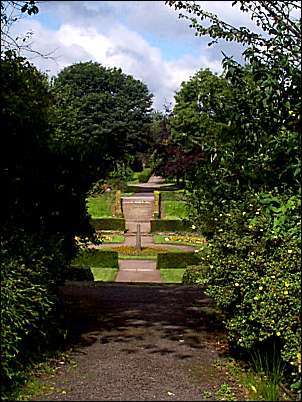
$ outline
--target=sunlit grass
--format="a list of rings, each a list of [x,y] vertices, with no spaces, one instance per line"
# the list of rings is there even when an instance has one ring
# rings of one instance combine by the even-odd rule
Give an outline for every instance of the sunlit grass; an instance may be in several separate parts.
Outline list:
[[[179,268],[174,268],[176,269],[171,268],[169,269],[160,269],[160,276],[164,283],[182,283],[182,279],[185,269]]]
[[[96,197],[90,197],[87,199],[88,211],[92,218],[97,218],[112,217],[112,208],[114,201],[115,196],[115,192],[107,192],[103,194]]]

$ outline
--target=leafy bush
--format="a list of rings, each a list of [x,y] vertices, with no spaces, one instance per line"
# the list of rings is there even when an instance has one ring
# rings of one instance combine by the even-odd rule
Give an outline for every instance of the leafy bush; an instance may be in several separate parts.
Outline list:
[[[95,249],[85,249],[80,252],[78,257],[73,260],[73,265],[82,266],[97,267],[114,268],[118,268],[118,252],[114,251]]]
[[[94,277],[90,267],[80,266],[71,266],[66,269],[65,276],[66,281],[67,280],[74,281],[93,281]]]
[[[10,257],[2,242],[1,259],[2,263],[1,272],[1,323],[2,327],[1,346],[1,367],[2,379],[1,384],[2,396],[5,400],[8,390],[25,380],[25,368],[34,360],[37,353],[49,346],[55,347],[57,341],[63,338],[63,326],[59,319],[59,300],[56,294],[55,287],[57,283],[54,279],[54,274],[51,270],[49,264],[50,257],[41,257],[36,250],[28,248],[28,260],[21,257]]]
[[[148,181],[152,174],[152,169],[150,168],[143,168],[145,169],[141,172],[137,173],[137,178],[139,183],[144,183],[148,182]]]
[[[190,231],[192,230],[191,226],[189,222],[185,220],[159,220],[155,219],[150,221],[151,225],[151,232],[170,232],[174,231],[177,232],[186,231]]]
[[[300,238],[301,231],[300,222],[300,198],[296,196],[281,195],[269,193],[259,193],[245,203],[233,202],[228,212],[222,213],[220,219],[220,225],[214,237],[203,250],[201,254],[201,264],[207,267],[207,273],[200,278],[198,282],[207,286],[207,294],[212,297],[225,314],[225,321],[230,341],[237,346],[248,350],[270,343],[279,345],[284,360],[294,373],[298,374],[299,368],[301,331],[300,324],[301,293],[300,284],[301,277],[300,270],[301,259]]]
[[[189,265],[199,264],[199,257],[193,252],[184,252],[172,253],[167,252],[165,253],[159,253],[157,257],[157,269],[176,268],[185,268]]]
[[[189,265],[191,266],[187,266],[184,272],[182,279],[182,283],[186,285],[200,284],[200,279],[203,278],[206,270],[206,267],[198,265]]]
[[[97,230],[116,230],[125,231],[125,220],[121,218],[92,218],[91,221],[92,226]]]

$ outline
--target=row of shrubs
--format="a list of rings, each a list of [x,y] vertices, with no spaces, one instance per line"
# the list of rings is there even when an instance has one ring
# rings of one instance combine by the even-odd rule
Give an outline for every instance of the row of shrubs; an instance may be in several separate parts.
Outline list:
[[[77,258],[74,259],[72,265],[67,270],[65,274],[65,280],[93,280],[93,276],[90,267],[109,268],[114,268],[118,269],[118,251],[111,251],[96,249],[84,249]],[[157,256],[157,269],[181,268],[185,268],[190,265],[198,264],[200,260],[197,254],[193,252],[160,252]]]
[[[151,232],[173,232],[192,231],[192,228],[188,220],[165,220],[155,219],[150,221],[151,225]],[[93,226],[96,230],[116,230],[125,231],[126,229],[125,223],[125,219],[121,218],[92,218],[91,222]]]

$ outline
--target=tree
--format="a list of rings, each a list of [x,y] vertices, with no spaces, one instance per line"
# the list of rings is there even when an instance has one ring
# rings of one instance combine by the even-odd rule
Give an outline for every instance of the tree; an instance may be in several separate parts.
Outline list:
[[[299,322],[300,294],[299,286],[301,249],[300,244],[301,229],[300,205],[301,186],[298,178],[301,171],[301,147],[299,130],[301,101],[300,86],[300,61],[299,50],[301,46],[300,21],[292,17],[292,9],[302,10],[298,2],[232,2],[239,3],[243,12],[249,11],[251,16],[268,35],[254,33],[244,27],[232,27],[214,15],[204,11],[201,6],[191,2],[181,2],[169,1],[170,5],[189,13],[183,16],[189,20],[197,35],[209,35],[215,43],[219,39],[234,40],[247,46],[243,54],[247,63],[244,67],[225,56],[223,62],[224,76],[231,95],[224,99],[223,109],[211,119],[210,109],[199,114],[182,88],[175,110],[175,135],[177,139],[184,133],[186,142],[190,144],[198,138],[204,142],[204,150],[208,158],[192,173],[189,200],[194,207],[192,213],[197,224],[210,237],[209,246],[201,257],[205,275],[199,278],[199,283],[207,286],[207,292],[224,311],[226,325],[232,345],[250,350],[255,347],[267,353],[271,344],[277,345],[288,370],[294,375],[289,380],[296,389],[301,386],[299,368],[301,331]],[[210,98],[214,100],[214,110],[219,110],[220,88],[215,88]],[[193,99],[198,100],[193,82],[186,84]],[[216,138],[218,151],[209,159]],[[220,134],[216,136],[222,118],[226,118]],[[201,96],[207,96],[206,85],[201,91]]]

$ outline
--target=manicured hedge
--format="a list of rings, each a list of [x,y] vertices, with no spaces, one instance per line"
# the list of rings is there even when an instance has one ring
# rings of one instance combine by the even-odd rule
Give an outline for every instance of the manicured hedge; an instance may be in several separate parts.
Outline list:
[[[122,218],[95,218],[91,219],[91,221],[92,226],[97,230],[120,230],[124,231],[125,229],[125,220]]]
[[[192,230],[191,226],[189,222],[185,220],[166,220],[154,219],[156,220],[151,220],[151,232],[171,232],[176,231],[174,232],[188,231]]]
[[[118,268],[118,252],[114,251],[95,249],[87,249],[82,251],[80,255],[75,259],[73,261],[73,266],[82,266],[97,267],[114,268]]]
[[[157,269],[176,268],[185,268],[189,265],[194,265],[199,263],[199,259],[197,255],[193,252],[179,252],[175,253],[171,252],[166,252],[168,253],[159,253],[157,257]]]
[[[76,281],[83,281],[87,280],[88,281],[93,281],[94,277],[90,267],[84,266],[71,266],[66,269],[65,278],[65,280]]]

